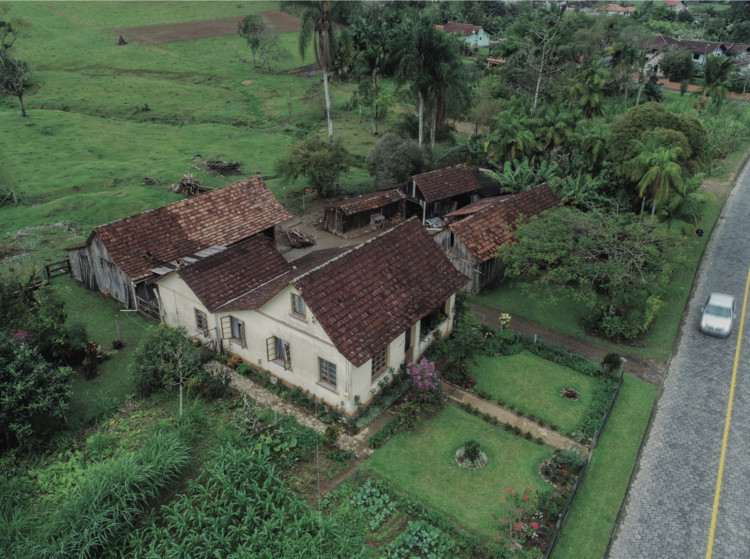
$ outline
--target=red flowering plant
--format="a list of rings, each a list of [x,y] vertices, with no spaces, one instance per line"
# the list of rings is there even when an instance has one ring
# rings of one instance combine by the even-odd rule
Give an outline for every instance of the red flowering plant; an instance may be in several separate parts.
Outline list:
[[[523,491],[507,488],[503,496],[502,505],[502,515],[493,514],[493,520],[501,524],[500,535],[496,537],[509,552],[510,557],[542,557],[539,546],[548,529],[544,522],[544,514],[541,509],[539,497],[534,495],[530,487],[525,486]]]

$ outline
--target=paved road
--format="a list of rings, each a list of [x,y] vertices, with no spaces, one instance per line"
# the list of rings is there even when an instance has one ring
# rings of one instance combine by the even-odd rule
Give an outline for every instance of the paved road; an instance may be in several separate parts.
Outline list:
[[[678,348],[671,361],[636,475],[627,497],[624,517],[609,554],[610,559],[659,558],[708,558],[709,539],[739,332],[739,321],[735,323],[734,334],[728,339],[709,338],[696,331],[700,309],[711,290],[734,294],[741,314],[750,259],[750,233],[747,216],[750,205],[750,165],[745,165],[708,244],[682,327]],[[748,315],[742,338],[724,468],[711,553],[712,559],[750,558],[750,319]]]

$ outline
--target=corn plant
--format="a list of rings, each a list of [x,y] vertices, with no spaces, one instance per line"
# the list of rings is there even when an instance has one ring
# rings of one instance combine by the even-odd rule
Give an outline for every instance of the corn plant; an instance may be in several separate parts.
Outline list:
[[[182,557],[253,557],[261,559],[323,557],[334,559],[366,557],[366,546],[360,537],[346,533],[299,500],[280,475],[276,466],[267,455],[236,445],[224,444],[183,496],[162,508],[160,519],[154,519],[130,535],[119,552],[133,558]]]
[[[38,557],[98,557],[105,550],[116,547],[125,532],[131,529],[153,499],[159,495],[160,491],[178,478],[189,460],[189,449],[177,432],[161,430],[154,433],[139,454],[132,454],[114,462],[94,465],[88,471],[88,477],[79,487],[79,491],[66,500],[41,529],[35,541],[28,541],[25,555],[31,559]]]

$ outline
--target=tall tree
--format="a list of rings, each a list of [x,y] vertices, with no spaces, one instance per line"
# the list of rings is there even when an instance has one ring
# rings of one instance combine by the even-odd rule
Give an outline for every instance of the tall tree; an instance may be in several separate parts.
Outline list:
[[[681,195],[685,195],[685,186],[680,165],[676,161],[681,155],[682,147],[674,145],[665,147],[663,138],[657,134],[653,134],[644,144],[638,140],[632,140],[632,147],[639,154],[624,165],[630,179],[637,182],[636,187],[638,194],[642,199],[642,213],[646,190],[650,191],[651,199],[651,221],[653,221],[656,205],[667,202],[672,188],[676,189]]]
[[[34,71],[28,63],[12,56],[7,51],[0,54],[0,93],[4,93],[16,96],[19,100],[21,111],[23,117],[27,116],[23,100],[23,96]]]
[[[411,26],[407,27],[399,47],[400,63],[396,75],[398,84],[409,84],[409,90],[418,98],[419,134],[418,142],[421,148],[423,144],[424,110],[430,109],[430,135],[431,147],[434,152],[436,137],[443,123],[447,106],[451,96],[468,98],[469,84],[468,74],[460,58],[461,39],[438,30],[423,17],[413,19]]]
[[[710,98],[714,109],[718,112],[720,106],[724,99],[728,96],[730,87],[730,78],[732,74],[736,69],[736,63],[733,58],[726,56],[708,56],[704,64],[703,70],[704,76],[704,85],[696,92],[705,99]]]
[[[329,141],[333,142],[333,129],[329,83],[329,74],[332,67],[335,44],[334,26],[345,21],[351,9],[350,3],[326,0],[308,1],[294,1],[288,0],[282,3],[282,7],[295,6],[302,9],[298,47],[299,53],[303,60],[311,42],[316,63],[323,72],[324,91],[325,95],[328,126]]]
[[[602,104],[604,97],[604,90],[606,82],[609,77],[609,71],[603,67],[601,61],[593,61],[588,63],[584,69],[574,78],[573,83],[570,88],[571,95],[583,112],[587,119],[602,114]]]

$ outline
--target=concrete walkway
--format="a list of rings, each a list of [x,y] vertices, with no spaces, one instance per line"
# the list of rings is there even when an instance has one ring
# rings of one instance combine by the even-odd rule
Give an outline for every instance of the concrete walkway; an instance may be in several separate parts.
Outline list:
[[[294,417],[300,424],[313,429],[319,433],[324,433],[327,424],[309,413],[301,410],[294,405],[282,399],[272,392],[260,386],[249,379],[237,373],[232,369],[217,361],[211,361],[206,366],[207,370],[215,372],[221,367],[230,374],[230,387],[250,397],[263,407],[275,410],[282,414]],[[375,451],[365,446],[366,440],[370,434],[368,427],[354,437],[342,432],[337,445],[340,449],[351,453],[361,460],[368,458]]]
[[[517,427],[523,432],[529,432],[535,438],[540,438],[547,444],[556,448],[575,448],[585,457],[589,452],[589,448],[574,441],[553,430],[541,426],[537,423],[526,418],[518,416],[514,413],[452,385],[445,384],[449,398],[457,402],[467,404],[486,414],[495,417],[502,422]]]

